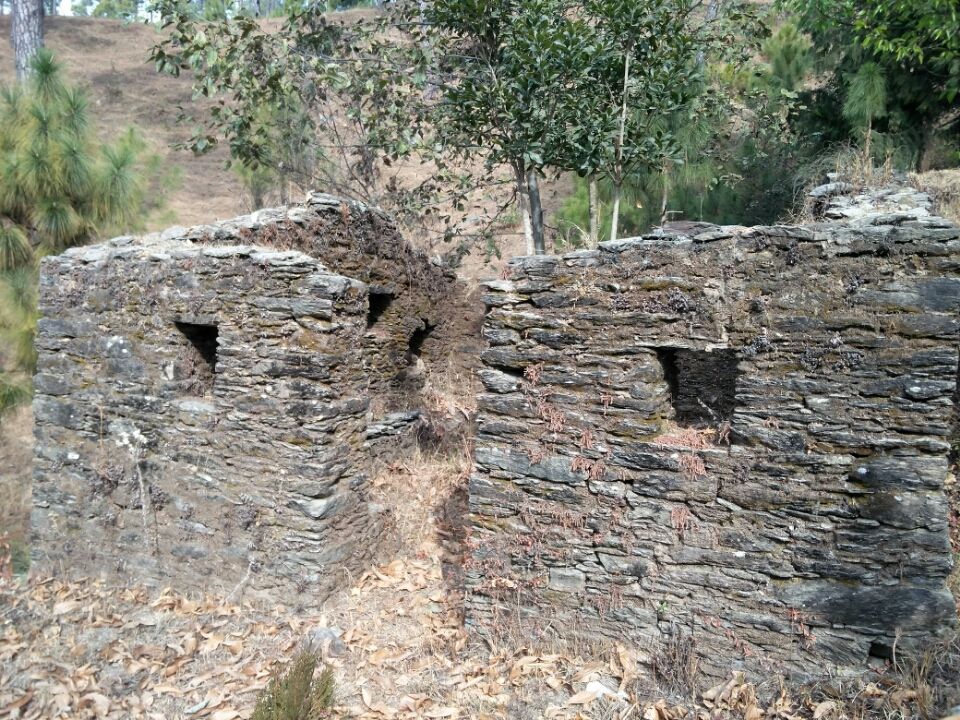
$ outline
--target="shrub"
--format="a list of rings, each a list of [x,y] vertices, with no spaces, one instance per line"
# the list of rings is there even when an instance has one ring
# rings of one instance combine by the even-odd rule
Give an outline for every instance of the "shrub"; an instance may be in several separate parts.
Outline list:
[[[326,666],[315,678],[315,673],[318,663],[318,656],[315,652],[303,651],[294,660],[291,667],[284,674],[274,677],[259,698],[251,720],[324,720],[335,717],[331,709],[334,701],[334,680],[332,670]]]

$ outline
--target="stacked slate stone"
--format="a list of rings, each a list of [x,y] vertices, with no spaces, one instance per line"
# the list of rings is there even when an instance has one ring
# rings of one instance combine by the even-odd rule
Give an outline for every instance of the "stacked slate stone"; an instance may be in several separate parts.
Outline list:
[[[955,604],[945,585],[951,562],[945,495],[957,380],[960,295],[960,230],[930,213],[928,199],[905,189],[851,196],[849,187],[835,186],[817,192],[822,221],[799,227],[695,227],[695,236],[664,232],[558,256],[523,257],[510,262],[508,278],[486,283],[486,319],[475,471],[471,480],[467,623],[481,633],[633,643],[662,669],[691,656],[705,676],[727,676],[733,668],[754,674],[810,675],[858,670],[929,642],[955,621]]]
[[[211,226],[200,226],[187,230],[175,229],[190,241],[203,244],[253,243],[259,246],[301,250],[342,274],[367,283],[371,302],[364,342],[369,392],[377,398],[375,410],[378,417],[393,411],[401,416],[412,407],[410,400],[423,386],[426,366],[443,367],[452,353],[459,351],[465,339],[457,335],[466,310],[461,287],[451,269],[410,245],[401,235],[391,217],[375,208],[321,193],[311,193],[303,205],[260,211],[253,216]]]
[[[312,606],[368,566],[381,549],[388,523],[367,497],[368,478],[379,443],[370,443],[398,434],[416,416],[417,394],[407,394],[405,411],[381,421],[373,417],[373,406],[394,404],[394,380],[412,364],[394,346],[408,344],[408,326],[388,317],[381,332],[370,327],[371,286],[317,257],[321,247],[341,247],[330,259],[344,258],[352,227],[359,245],[371,249],[372,233],[382,232],[383,247],[400,247],[377,212],[337,202],[337,227],[320,222],[334,210],[328,198],[280,211],[266,211],[215,226],[174,230],[140,239],[123,238],[45,259],[41,271],[38,374],[35,383],[36,449],[33,526],[34,567],[42,571],[106,576],[112,579],[226,592],[241,591]],[[442,312],[442,292],[452,292],[441,271],[407,249],[407,268],[435,279],[425,294],[396,266],[395,289],[400,304]],[[388,263],[374,253],[368,260],[370,271]]]

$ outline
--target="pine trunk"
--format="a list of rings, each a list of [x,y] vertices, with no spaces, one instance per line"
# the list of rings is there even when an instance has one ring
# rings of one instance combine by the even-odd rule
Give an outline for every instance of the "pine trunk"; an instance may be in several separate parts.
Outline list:
[[[660,226],[662,227],[668,220],[668,208],[670,188],[669,168],[669,164],[665,162],[662,168],[661,174],[662,180],[662,190],[660,212]]]
[[[12,8],[11,37],[14,54],[16,74],[18,82],[25,80],[30,73],[30,64],[34,56],[43,45],[42,21],[43,13],[43,7],[42,0],[12,0]]]
[[[872,118],[868,117],[866,133],[864,156],[867,177],[872,180],[873,173],[872,142]]]

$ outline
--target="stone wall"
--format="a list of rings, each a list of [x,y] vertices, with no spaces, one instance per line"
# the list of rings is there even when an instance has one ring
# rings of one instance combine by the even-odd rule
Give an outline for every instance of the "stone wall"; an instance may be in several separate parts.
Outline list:
[[[731,669],[794,675],[858,669],[923,644],[955,621],[956,609],[944,582],[951,568],[945,488],[957,382],[960,296],[960,231],[932,214],[925,196],[906,190],[855,196],[836,184],[814,193],[822,221],[804,227],[690,227],[690,234],[669,233],[603,244],[598,250],[512,260],[507,278],[486,283],[486,318],[475,472],[471,480],[467,622],[480,633],[517,633],[520,637],[608,639],[635,643],[654,665],[691,649],[706,676],[726,676]]]
[[[368,479],[376,452],[417,418],[418,389],[429,362],[444,363],[449,337],[435,333],[432,357],[420,358],[409,343],[426,322],[440,328],[443,303],[458,292],[450,276],[408,248],[381,214],[317,195],[303,206],[259,213],[215,226],[173,230],[143,239],[123,238],[45,259],[41,273],[38,371],[35,379],[36,456],[33,495],[34,568],[55,573],[100,574],[114,579],[226,592],[237,590],[312,605],[370,564],[386,539],[390,519],[368,499]],[[394,293],[397,307],[372,318],[371,293],[382,286]]]
[[[474,347],[463,333],[464,317],[476,314],[467,304],[453,270],[429,258],[406,242],[387,213],[326,194],[312,193],[302,206],[266,210],[217,225],[170,229],[165,235],[175,235],[198,244],[255,244],[262,247],[301,250],[341,274],[365,282],[369,291],[368,326],[363,341],[370,393],[376,399],[374,411],[379,417],[387,412],[410,410],[411,400],[422,387],[427,365],[438,371],[467,344],[472,351]]]

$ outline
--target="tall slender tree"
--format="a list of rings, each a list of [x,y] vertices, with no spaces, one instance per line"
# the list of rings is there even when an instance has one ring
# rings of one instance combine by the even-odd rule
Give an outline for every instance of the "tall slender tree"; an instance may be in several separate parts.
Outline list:
[[[42,21],[44,13],[43,0],[12,0],[11,38],[15,60],[16,75],[18,82],[23,81],[29,74],[31,70],[31,61],[43,44],[43,32]]]
[[[862,128],[864,135],[863,155],[868,172],[872,172],[873,163],[872,148],[873,122],[887,113],[887,82],[882,70],[876,63],[868,62],[860,66],[856,74],[849,80],[846,100],[843,107],[843,115],[857,127]]]

